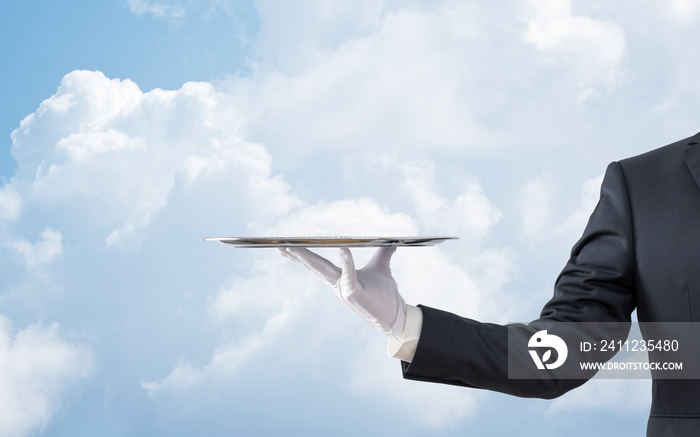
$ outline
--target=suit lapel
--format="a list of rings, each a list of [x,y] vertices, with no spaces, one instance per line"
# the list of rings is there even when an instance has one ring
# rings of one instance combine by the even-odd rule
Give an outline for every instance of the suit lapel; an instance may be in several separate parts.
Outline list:
[[[694,136],[687,139],[686,142],[686,148],[683,155],[685,163],[699,188],[700,188],[700,132]]]

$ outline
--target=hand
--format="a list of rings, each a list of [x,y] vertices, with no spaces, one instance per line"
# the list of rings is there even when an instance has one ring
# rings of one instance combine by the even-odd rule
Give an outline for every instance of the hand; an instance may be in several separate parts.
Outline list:
[[[379,248],[370,261],[362,269],[356,270],[351,252],[348,248],[340,248],[341,269],[330,261],[304,248],[290,247],[278,249],[282,255],[302,265],[323,279],[338,299],[347,305],[364,320],[381,332],[392,337],[397,341],[401,341],[406,315],[406,308],[404,300],[399,293],[396,282],[391,275],[390,262],[392,255],[397,250],[395,246]]]

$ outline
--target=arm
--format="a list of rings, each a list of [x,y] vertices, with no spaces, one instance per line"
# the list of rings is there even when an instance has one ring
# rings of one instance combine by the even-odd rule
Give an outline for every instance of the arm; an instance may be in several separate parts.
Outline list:
[[[619,164],[613,163],[608,168],[601,190],[601,198],[591,217],[582,237],[572,250],[571,257],[556,282],[553,298],[543,308],[540,318],[529,324],[516,327],[524,338],[552,322],[629,322],[634,306],[634,270],[632,225],[624,177]],[[590,375],[583,375],[582,379],[508,380],[508,326],[483,323],[430,308],[422,307],[423,318],[420,339],[411,362],[402,362],[404,378],[487,389],[525,397],[555,397],[582,384]],[[626,331],[611,333],[616,337],[628,335]]]

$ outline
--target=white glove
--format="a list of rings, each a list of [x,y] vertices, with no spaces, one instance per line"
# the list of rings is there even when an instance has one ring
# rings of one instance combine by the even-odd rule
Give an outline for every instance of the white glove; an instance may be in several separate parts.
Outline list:
[[[391,275],[390,260],[397,247],[393,246],[378,249],[372,258],[363,269],[356,270],[351,252],[348,248],[340,248],[341,269],[330,261],[304,248],[291,247],[279,249],[280,253],[286,257],[302,265],[323,279],[338,299],[342,301],[364,320],[381,332],[392,337],[397,341],[401,341],[406,317],[406,306],[404,300],[399,293],[396,282]]]

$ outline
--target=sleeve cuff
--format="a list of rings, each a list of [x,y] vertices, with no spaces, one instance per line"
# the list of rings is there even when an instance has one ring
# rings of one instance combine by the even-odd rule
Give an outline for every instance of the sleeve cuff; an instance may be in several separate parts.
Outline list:
[[[410,305],[406,305],[406,315],[404,328],[401,341],[395,339],[390,337],[388,345],[388,355],[406,362],[411,362],[416,350],[422,328],[423,316],[421,309],[415,306]]]

